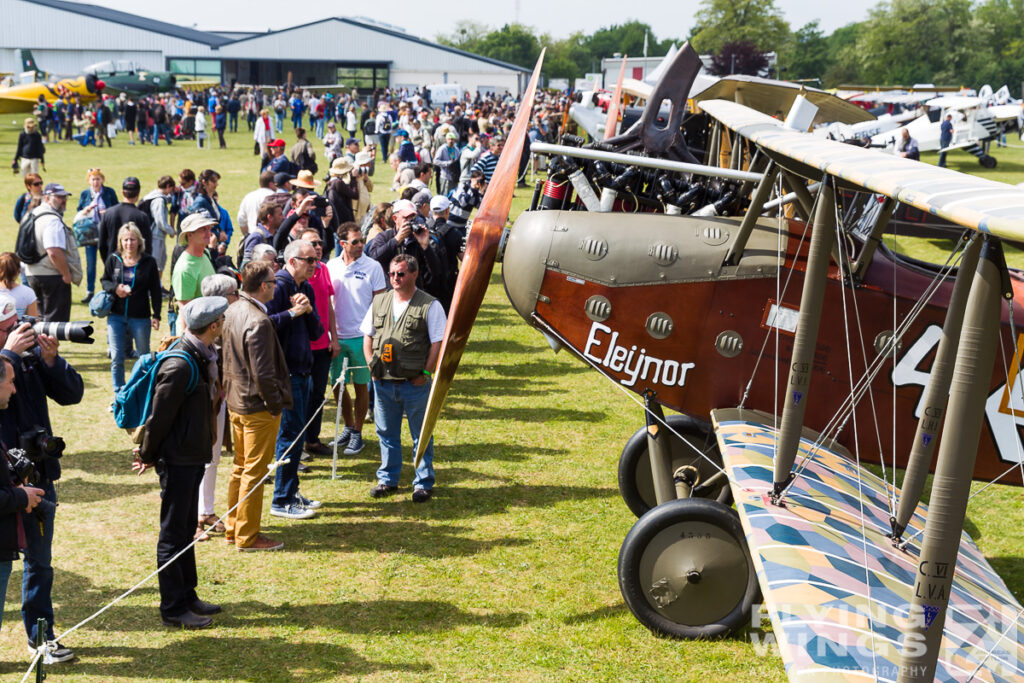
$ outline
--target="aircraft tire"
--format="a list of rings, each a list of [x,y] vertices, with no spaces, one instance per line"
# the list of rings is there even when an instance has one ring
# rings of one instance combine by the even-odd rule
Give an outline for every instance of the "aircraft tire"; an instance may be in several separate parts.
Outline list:
[[[618,558],[618,574],[620,589],[627,606],[636,618],[656,635],[684,639],[706,639],[722,637],[748,624],[751,610],[760,593],[755,571],[738,514],[735,510],[716,501],[698,498],[676,500],[657,506],[638,520],[625,538]]]
[[[618,481],[621,495],[628,508],[639,518],[656,505],[656,501],[648,454],[646,427],[641,427],[627,442],[621,453],[618,466]],[[678,414],[666,415],[666,420],[673,430],[684,436],[695,446],[705,452],[709,458],[721,468],[722,462],[715,439],[705,426],[689,416]],[[672,440],[673,470],[682,465],[693,464],[698,467],[703,481],[719,471],[716,467],[702,458],[698,458],[694,450],[674,434],[669,434]],[[732,493],[726,481],[723,485],[712,489],[704,497],[713,498],[727,505],[732,503]]]
[[[984,168],[988,169],[992,169],[996,168],[997,164],[997,160],[995,157],[988,155],[984,155],[979,158],[979,162]]]

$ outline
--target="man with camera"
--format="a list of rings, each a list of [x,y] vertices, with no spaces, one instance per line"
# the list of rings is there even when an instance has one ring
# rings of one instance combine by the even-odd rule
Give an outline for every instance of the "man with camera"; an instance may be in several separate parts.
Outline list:
[[[140,475],[150,468],[155,468],[159,476],[161,488],[160,530],[157,548],[157,566],[162,567],[176,557],[159,575],[160,609],[163,625],[188,629],[201,629],[212,625],[211,615],[221,612],[221,606],[199,600],[196,591],[198,581],[194,547],[190,547],[197,527],[199,494],[206,464],[210,463],[215,431],[214,400],[218,382],[217,354],[213,346],[223,330],[223,315],[230,304],[224,296],[197,297],[182,307],[181,314],[186,330],[175,349],[186,353],[188,358],[172,357],[164,360],[156,371],[150,414],[145,421],[142,441],[137,451],[133,468]]]
[[[366,247],[368,256],[376,260],[386,270],[396,255],[407,254],[416,259],[418,275],[415,285],[437,299],[443,296],[446,286],[445,270],[440,256],[425,223],[420,221],[414,204],[408,200],[399,200],[393,203],[393,217],[396,227],[386,230],[374,237]]]
[[[22,519],[25,538],[22,598],[22,611],[30,650],[35,650],[37,620],[42,617],[46,622],[46,640],[50,642],[50,655],[54,661],[63,662],[74,658],[74,653],[54,640],[52,599],[53,573],[51,554],[57,498],[54,483],[62,474],[59,459],[64,449],[64,440],[53,436],[48,410],[47,398],[62,406],[80,403],[85,392],[82,376],[58,354],[59,342],[52,336],[36,333],[30,324],[18,321],[14,298],[0,292],[0,356],[13,366],[16,394],[11,399],[7,410],[0,411],[0,440],[9,447],[16,445],[24,451],[34,470],[34,485],[45,492],[34,515]]]
[[[2,618],[6,592],[14,561],[18,559],[20,550],[19,531],[25,513],[33,513],[41,501],[45,491],[27,483],[24,477],[10,465],[14,462],[22,463],[22,457],[15,448],[10,451],[4,448],[4,457],[0,457],[0,618]],[[16,391],[14,382],[15,374],[13,366],[7,359],[1,359],[0,364],[0,411],[7,411],[10,399]]]

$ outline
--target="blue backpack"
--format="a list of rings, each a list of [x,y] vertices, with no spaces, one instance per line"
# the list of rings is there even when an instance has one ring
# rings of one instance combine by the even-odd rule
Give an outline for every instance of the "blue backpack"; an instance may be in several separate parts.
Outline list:
[[[190,394],[195,390],[199,379],[199,371],[195,361],[190,354],[172,347],[164,351],[144,355],[138,359],[125,385],[119,389],[115,397],[113,413],[118,428],[134,429],[143,426],[151,411],[151,403],[157,372],[162,361],[171,357],[181,358],[187,361],[191,371],[186,393]]]

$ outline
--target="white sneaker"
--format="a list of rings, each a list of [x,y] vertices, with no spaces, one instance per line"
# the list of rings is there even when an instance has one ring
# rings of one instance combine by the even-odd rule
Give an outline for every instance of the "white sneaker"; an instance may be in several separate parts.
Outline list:
[[[315,510],[304,507],[297,503],[294,503],[286,507],[271,506],[270,515],[289,519],[302,520],[313,518],[316,514]]]

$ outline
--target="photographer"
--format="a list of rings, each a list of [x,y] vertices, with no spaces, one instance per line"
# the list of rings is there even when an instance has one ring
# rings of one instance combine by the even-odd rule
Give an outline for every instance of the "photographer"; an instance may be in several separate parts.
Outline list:
[[[11,399],[8,409],[0,412],[0,438],[7,445],[19,444],[33,461],[37,477],[36,485],[44,491],[43,499],[50,503],[42,513],[22,520],[25,535],[22,612],[30,648],[34,651],[37,619],[46,619],[46,640],[54,641],[52,600],[53,572],[51,554],[57,498],[53,482],[60,478],[61,471],[59,458],[63,450],[63,442],[53,437],[48,410],[47,397],[60,405],[73,405],[83,400],[84,384],[81,375],[58,355],[59,341],[53,337],[35,333],[30,324],[18,322],[15,302],[9,295],[0,293],[0,355],[14,367],[16,395]],[[71,650],[55,642],[50,653],[54,661],[62,662],[75,658]]]
[[[45,492],[41,489],[26,484],[20,481],[10,467],[5,448],[4,457],[0,457],[0,620],[2,616],[7,588],[12,569],[13,561],[18,559],[20,550],[18,525],[22,524],[23,513],[33,513]],[[8,360],[0,360],[0,410],[5,412],[15,391],[14,379],[15,375],[13,365]]]
[[[416,207],[409,200],[398,200],[393,205],[394,211],[393,216],[396,227],[380,232],[366,247],[367,256],[378,261],[384,268],[388,268],[395,256],[402,254],[412,255],[417,261],[418,267],[416,286],[436,298],[442,297],[446,290],[447,280],[443,261],[425,223],[418,222]]]
[[[286,216],[274,236],[274,241],[272,245],[279,254],[283,252],[286,246],[291,242],[299,238],[306,228],[315,228],[323,240],[325,229],[321,215],[326,215],[328,204],[326,199],[312,192],[300,187],[295,190],[289,204],[285,209]]]

